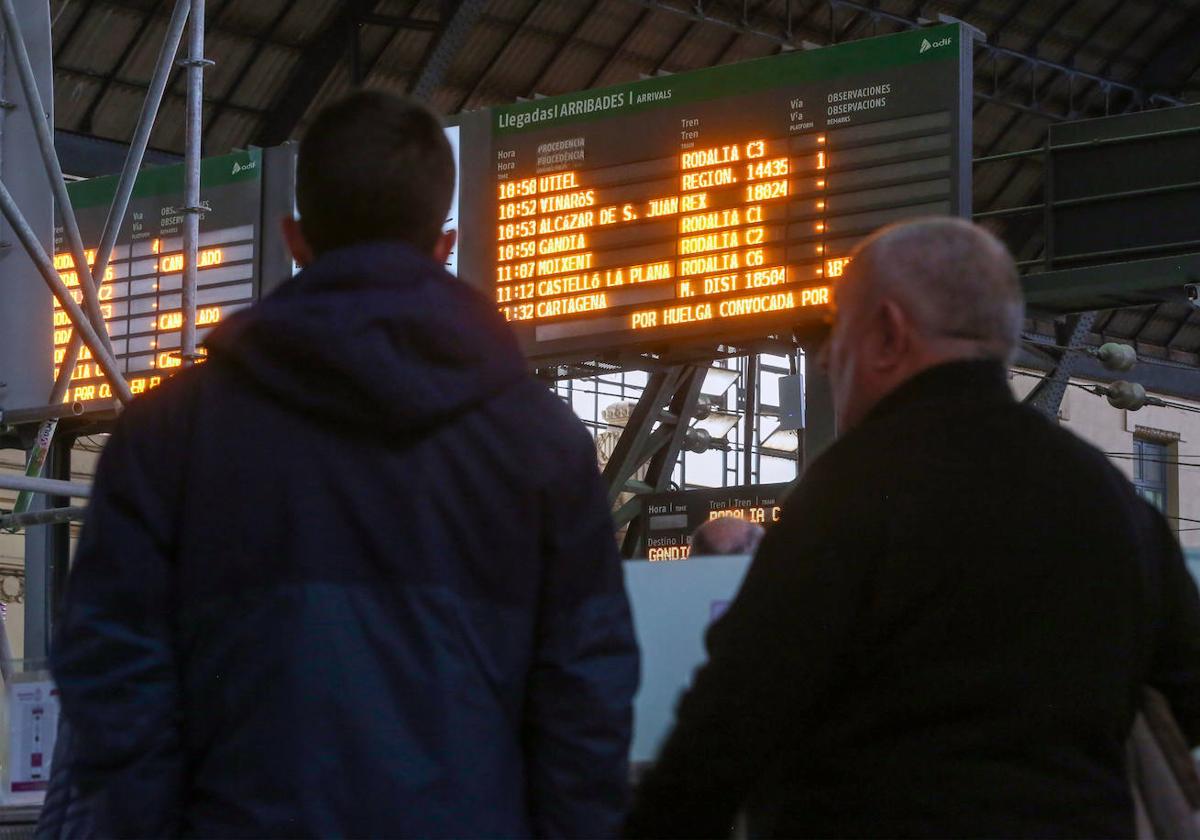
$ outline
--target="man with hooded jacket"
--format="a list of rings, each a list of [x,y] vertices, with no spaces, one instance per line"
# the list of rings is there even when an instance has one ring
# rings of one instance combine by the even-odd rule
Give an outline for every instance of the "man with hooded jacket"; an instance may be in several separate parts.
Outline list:
[[[70,772],[102,835],[297,836],[596,836],[613,833],[625,809],[628,744],[638,661],[612,528],[590,438],[564,405],[528,375],[513,338],[489,302],[442,270],[453,237],[440,232],[455,178],[452,156],[436,118],[418,105],[380,93],[359,93],[330,107],[316,118],[300,147],[297,175],[298,222],[285,220],[285,231],[302,272],[256,306],[231,317],[210,335],[208,363],[182,373],[127,408],[104,452],[53,652],[53,665],[73,739]]]

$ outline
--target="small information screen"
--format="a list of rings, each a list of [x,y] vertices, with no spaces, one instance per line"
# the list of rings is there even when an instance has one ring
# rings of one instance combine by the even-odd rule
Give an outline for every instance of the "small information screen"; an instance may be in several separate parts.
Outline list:
[[[494,287],[496,302],[532,358],[581,355],[628,347],[654,348],[667,340],[708,337],[726,342],[821,318],[854,243],[881,225],[911,217],[968,213],[970,104],[969,46],[957,26],[947,26],[764,59],[496,109],[491,114],[495,215]]]
[[[783,494],[789,485],[785,483],[693,490],[651,495],[645,496],[645,508],[647,516],[647,559],[654,561],[687,559],[690,555],[692,535],[699,526],[710,519],[733,517],[768,527],[780,519]]]

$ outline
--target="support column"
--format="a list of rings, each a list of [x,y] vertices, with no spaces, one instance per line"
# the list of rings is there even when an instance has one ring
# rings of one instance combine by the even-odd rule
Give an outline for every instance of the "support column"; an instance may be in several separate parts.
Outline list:
[[[65,588],[70,559],[70,522],[29,527],[25,533],[25,572],[26,578],[24,659],[44,659],[48,657],[55,612]],[[60,439],[51,444],[45,467],[47,478],[69,481],[71,473],[71,448],[73,441]],[[70,505],[69,497],[38,495],[33,504],[34,511]]]

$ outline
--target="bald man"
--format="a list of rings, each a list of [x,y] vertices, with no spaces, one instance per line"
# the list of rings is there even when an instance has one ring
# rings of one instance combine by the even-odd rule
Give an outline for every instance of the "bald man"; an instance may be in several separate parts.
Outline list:
[[[1144,683],[1164,692],[1191,744],[1200,742],[1200,601],[1168,524],[1096,450],[1012,398],[1005,372],[1017,345],[1024,312],[1016,271],[1004,247],[984,230],[962,221],[938,218],[886,228],[859,245],[835,293],[836,315],[825,356],[838,414],[839,440],[809,469],[764,540],[736,599],[707,635],[709,659],[679,704],[677,725],[639,789],[626,832],[633,837],[728,837],[736,812],[745,811],[752,836],[1114,837],[1134,834],[1133,808],[1124,770],[1124,746]]]

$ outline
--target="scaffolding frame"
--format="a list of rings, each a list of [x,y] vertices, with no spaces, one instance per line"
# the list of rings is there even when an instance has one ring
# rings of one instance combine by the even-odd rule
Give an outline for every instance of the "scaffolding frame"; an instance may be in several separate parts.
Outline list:
[[[187,57],[177,63],[187,72],[187,124],[184,167],[185,189],[183,252],[181,355],[184,366],[196,361],[195,308],[199,231],[204,71],[214,63],[204,56],[204,0],[179,0],[175,3],[99,242],[90,263],[54,144],[52,120],[39,91],[15,0],[0,0],[0,18],[37,140],[38,149],[76,275],[81,300],[77,303],[40,239],[0,176],[0,210],[67,318],[71,335],[44,409],[24,413],[23,421],[42,422],[27,458],[25,476],[5,477],[1,486],[21,491],[13,512],[0,520],[0,528],[32,528],[26,532],[27,581],[31,591],[26,614],[27,655],[43,656],[48,646],[51,580],[62,580],[69,548],[68,522],[81,520],[85,509],[66,505],[70,497],[88,497],[91,488],[61,480],[41,478],[47,462],[69,464],[69,442],[55,439],[60,417],[78,413],[74,403],[67,403],[71,380],[84,347],[90,352],[111,392],[122,407],[134,398],[113,351],[99,295],[186,28],[190,29]],[[48,494],[50,509],[33,510],[35,495]],[[40,549],[42,562],[30,562]],[[22,116],[6,112],[5,121]]]

